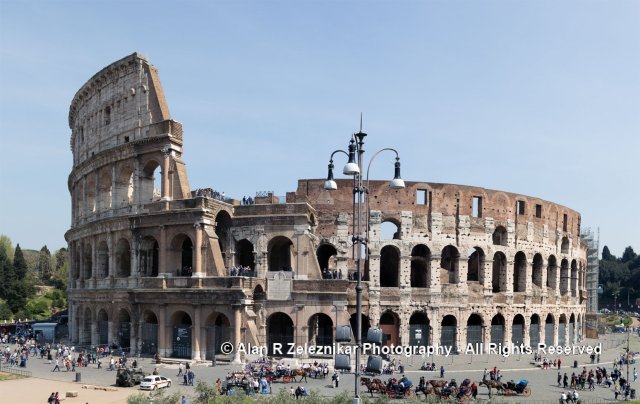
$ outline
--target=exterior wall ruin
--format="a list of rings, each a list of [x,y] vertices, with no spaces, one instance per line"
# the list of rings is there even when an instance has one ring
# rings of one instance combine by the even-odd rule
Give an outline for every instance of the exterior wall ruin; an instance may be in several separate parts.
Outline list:
[[[324,179],[302,179],[283,202],[272,196],[257,198],[254,204],[191,192],[184,160],[182,125],[171,119],[156,69],[141,55],[133,53],[98,72],[76,93],[69,112],[73,166],[68,183],[72,204],[72,224],[66,235],[69,247],[69,312],[71,338],[78,345],[118,344],[136,353],[208,360],[220,352],[222,342],[243,343],[265,346],[275,342],[332,345],[336,326],[355,322],[355,284],[352,280],[355,264],[352,254],[353,193],[351,180],[337,180],[338,190],[323,190]],[[448,345],[463,348],[468,342],[565,343],[581,340],[586,308],[586,248],[580,237],[580,213],[538,198],[476,187],[409,181],[405,189],[391,190],[385,182],[369,182],[366,210],[368,252],[364,267],[363,297],[364,327],[380,327],[391,345]],[[395,228],[392,237],[385,237],[385,225]],[[228,359],[240,360],[237,352]]]

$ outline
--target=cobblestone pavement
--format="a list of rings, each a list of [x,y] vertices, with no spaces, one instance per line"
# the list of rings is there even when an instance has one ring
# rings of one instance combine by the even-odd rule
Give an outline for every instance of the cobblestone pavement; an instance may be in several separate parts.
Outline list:
[[[528,398],[517,396],[512,397],[494,396],[493,402],[522,402],[557,403],[562,390],[556,383],[558,369],[541,370],[530,363],[533,355],[514,355],[506,358],[498,355],[454,355],[449,357],[439,356],[426,358],[418,357],[395,357],[405,365],[405,375],[416,385],[421,375],[428,379],[439,379],[439,372],[427,372],[419,370],[421,363],[426,360],[435,362],[438,368],[442,365],[445,369],[445,379],[449,380],[454,378],[459,382],[466,378],[476,381],[481,380],[484,368],[491,369],[495,366],[503,373],[503,381],[524,379],[528,380],[533,394]],[[597,340],[586,340],[578,346],[594,346],[602,343],[602,353],[599,364],[591,364],[588,354],[574,355],[547,355],[552,359],[561,357],[563,363],[560,371],[569,375],[573,372],[580,372],[585,365],[589,369],[598,366],[605,366],[609,372],[613,366],[613,359],[621,354],[626,346],[626,334],[608,334]],[[116,372],[103,369],[97,369],[97,365],[78,368],[76,372],[52,372],[53,366],[38,358],[30,358],[27,369],[32,372],[33,377],[63,382],[75,382],[78,373],[82,382],[74,385],[85,384],[108,386],[115,386]],[[311,390],[317,390],[321,395],[330,396],[343,391],[354,392],[354,377],[350,374],[341,374],[339,388],[333,388],[330,378],[285,384],[281,383],[273,383],[272,388],[274,393],[281,389],[289,389],[301,384]],[[169,364],[154,365],[150,358],[139,358],[138,362],[145,372],[152,372],[156,366],[160,374],[170,378],[174,381],[169,391],[179,391],[183,394],[194,395],[194,387],[181,385],[182,377],[176,377],[178,365]],[[224,379],[229,372],[240,370],[241,366],[227,363],[220,363],[213,368],[210,362],[197,364],[192,367],[197,379],[212,383],[218,378]],[[612,389],[596,386],[595,391],[579,391],[583,403],[598,402],[612,402],[614,395]],[[46,398],[51,391],[51,384],[40,386],[36,385],[31,388],[38,390],[38,397]],[[640,351],[640,339],[637,334],[630,337],[631,351]],[[480,386],[478,400],[489,401],[487,388]],[[139,391],[137,386],[133,388],[120,388],[132,394]],[[640,380],[631,384],[640,394]],[[633,379],[633,368],[639,365],[634,363],[630,368],[631,381]],[[573,368],[574,361],[578,361],[578,369]],[[383,375],[381,377],[384,381],[391,376]],[[393,377],[402,377],[396,373]],[[368,394],[365,390],[362,395]]]

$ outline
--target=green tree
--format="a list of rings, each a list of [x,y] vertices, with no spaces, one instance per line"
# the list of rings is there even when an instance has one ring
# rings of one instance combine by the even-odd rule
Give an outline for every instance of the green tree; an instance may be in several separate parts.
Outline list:
[[[12,260],[14,256],[14,248],[11,239],[7,236],[3,234],[1,235],[0,236],[0,249],[4,250],[9,259]]]
[[[616,260],[616,257],[611,254],[609,249],[608,246],[605,245],[602,252],[602,260],[605,261],[612,261]]]
[[[0,248],[0,298],[6,298],[6,293],[7,287],[11,285],[14,279],[13,272],[13,265],[8,256],[5,249]]]
[[[28,267],[21,248],[19,244],[17,244],[15,250],[13,263],[14,271],[15,275],[18,280],[25,279],[27,272]]]
[[[39,255],[38,266],[38,271],[40,275],[41,281],[45,282],[49,280],[51,276],[51,254],[49,250],[46,245],[41,248]]]
[[[632,247],[630,246],[629,246],[625,248],[623,255],[621,258],[621,262],[625,263],[632,262],[637,256]]]

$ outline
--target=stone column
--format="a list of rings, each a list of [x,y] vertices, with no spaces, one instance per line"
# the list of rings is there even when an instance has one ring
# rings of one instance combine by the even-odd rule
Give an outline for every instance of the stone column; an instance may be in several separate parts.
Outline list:
[[[166,357],[169,350],[167,346],[166,339],[167,326],[166,321],[166,312],[167,304],[160,304],[158,310],[158,352],[162,357]]]
[[[96,179],[95,184],[95,212],[98,213],[102,210],[102,203],[100,195],[100,189],[99,184],[100,186],[100,177],[99,172],[98,170],[95,174]]]
[[[141,198],[140,193],[141,193],[140,184],[140,163],[137,157],[134,161],[134,187],[133,204],[137,207],[140,203]]]
[[[202,270],[202,222],[198,222],[194,224],[195,232],[194,255],[194,260],[193,277],[202,277],[205,275]]]
[[[85,217],[88,215],[87,200],[87,188],[86,190],[87,184],[87,180],[86,176],[82,176],[82,186],[83,190],[82,201],[82,216]]]
[[[92,310],[91,315],[90,322],[91,320],[91,325],[90,329],[91,329],[90,341],[91,345],[96,345],[100,342],[99,337],[99,331],[98,327],[97,314],[95,310]]]
[[[117,205],[118,195],[117,188],[117,184],[116,177],[117,179],[116,167],[116,163],[113,163],[111,167],[111,209],[114,209],[118,207]]]
[[[440,265],[441,255],[438,253],[436,254],[432,254],[431,258],[430,267],[430,276],[431,274],[430,284],[431,294],[441,294]],[[438,336],[438,342],[440,337]]]
[[[107,235],[108,253],[108,276],[112,278],[115,276],[115,248],[113,240],[113,234],[109,231]]]
[[[558,339],[559,331],[559,318],[556,314],[556,316],[554,316],[554,332],[553,343],[554,345],[558,345],[558,343],[559,337]]]
[[[202,358],[200,346],[201,336],[201,305],[193,305],[194,317],[193,325],[192,342],[192,359],[198,361]]]
[[[560,293],[561,287],[560,288],[561,276],[560,278],[561,270],[561,259],[559,263],[556,260],[555,279],[556,277],[555,288],[555,293],[557,297],[561,297],[561,291]]]
[[[162,171],[161,192],[162,200],[171,200],[170,191],[170,183],[169,178],[171,149],[169,144],[162,149],[163,157],[162,167]]]
[[[84,266],[85,262],[84,261],[84,249],[83,242],[79,240],[78,242],[79,246],[78,250],[79,256],[79,261],[78,259],[79,267],[78,278],[81,282],[81,284],[84,277],[85,271]]]
[[[234,347],[237,348],[241,342],[241,330],[242,318],[241,313],[242,309],[242,305],[233,305],[234,313],[234,335],[233,339],[234,343]],[[234,357],[232,362],[237,364],[241,363],[241,359],[240,354],[237,349],[234,349]]]
[[[89,269],[90,273],[90,279],[96,279],[97,277],[97,265],[98,261],[97,246],[97,242],[96,237],[92,237],[91,239],[92,257],[92,268]],[[95,288],[95,283],[94,286]]]
[[[158,257],[159,262],[158,265],[158,270],[159,274],[164,273],[168,273],[167,255],[167,251],[168,247],[167,243],[166,226],[162,225],[160,228],[159,252]]]
[[[491,338],[491,329],[490,320],[487,326],[486,324],[482,325],[484,348],[484,353],[488,354],[489,353]],[[486,318],[485,320],[482,321],[486,321]]]
[[[531,295],[533,287],[532,276],[533,261],[526,260],[525,263],[525,267],[523,268],[525,273],[525,291],[527,295]]]
[[[547,280],[548,282],[547,275],[548,271],[547,266],[548,266],[548,262],[543,258],[543,260],[541,270],[542,274],[541,281],[541,285],[542,295],[545,296],[547,295]]]
[[[531,321],[531,317],[527,315],[524,315],[523,337],[523,344],[526,346],[530,346],[530,333]]]
[[[514,263],[513,259],[507,258],[506,266],[505,271],[506,269],[506,294],[509,295],[513,295],[514,291]]]
[[[485,297],[493,294],[492,278],[493,274],[493,260],[485,256],[485,260],[482,266],[482,270],[484,271],[482,282]]]

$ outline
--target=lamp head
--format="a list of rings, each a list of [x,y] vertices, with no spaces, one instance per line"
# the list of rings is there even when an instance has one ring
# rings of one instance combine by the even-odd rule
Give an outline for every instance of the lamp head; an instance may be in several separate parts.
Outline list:
[[[352,138],[348,147],[349,151],[348,155],[349,159],[348,163],[344,166],[343,173],[346,175],[352,175],[359,174],[360,170],[358,165],[355,161],[355,155],[356,147],[354,139]]]
[[[400,175],[400,164],[399,157],[396,157],[395,168],[395,173],[394,177],[390,182],[390,188],[395,189],[401,189],[405,188],[405,184]]]
[[[334,169],[333,161],[331,160],[328,166],[328,174],[327,179],[324,184],[324,189],[327,190],[335,190],[337,189],[337,185],[333,178],[333,167]]]

